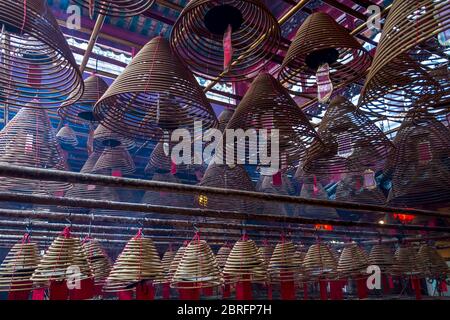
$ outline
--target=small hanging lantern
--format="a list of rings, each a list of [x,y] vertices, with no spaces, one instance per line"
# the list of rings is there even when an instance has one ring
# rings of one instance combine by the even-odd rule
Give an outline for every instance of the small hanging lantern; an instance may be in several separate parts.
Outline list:
[[[363,188],[371,190],[376,188],[377,186],[376,180],[375,177],[375,173],[374,171],[370,169],[366,169],[364,172],[363,179]]]

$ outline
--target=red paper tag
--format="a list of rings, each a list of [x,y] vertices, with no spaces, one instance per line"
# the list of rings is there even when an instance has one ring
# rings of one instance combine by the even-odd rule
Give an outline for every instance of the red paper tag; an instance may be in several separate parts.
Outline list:
[[[90,130],[87,141],[87,151],[89,156],[94,152],[94,148],[93,144],[94,140],[94,130]]]
[[[280,171],[278,172],[272,176],[272,182],[274,186],[281,186],[282,184],[282,176]]]
[[[38,289],[34,289],[32,293],[32,300],[44,300],[45,296],[45,288],[40,288]]]
[[[326,62],[318,68],[316,75],[317,83],[318,99],[319,103],[326,103],[330,98],[332,94],[333,90],[333,85],[330,78],[330,70],[329,66]]]
[[[427,141],[423,141],[418,144],[419,154],[419,163],[421,164],[425,164],[429,163],[432,159],[431,146],[429,142]]]
[[[177,167],[176,163],[172,161],[171,164],[171,174],[174,175],[177,173]]]
[[[36,87],[41,85],[42,77],[42,73],[41,69],[39,65],[35,65],[31,64],[28,67],[28,84],[31,86]]]
[[[112,176],[115,177],[122,177],[122,173],[121,170],[113,170],[112,172]]]
[[[228,71],[230,67],[232,60],[233,51],[232,44],[232,27],[233,26],[229,25],[224,35],[223,41],[224,59],[224,71]]]

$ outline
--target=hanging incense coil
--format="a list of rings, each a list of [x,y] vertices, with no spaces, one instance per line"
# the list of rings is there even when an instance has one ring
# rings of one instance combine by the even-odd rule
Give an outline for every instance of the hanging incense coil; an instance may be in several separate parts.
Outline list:
[[[373,187],[364,187],[364,177],[360,175],[356,174],[347,174],[343,180],[338,183],[336,191],[336,201],[353,202],[367,204],[380,205],[384,205],[386,202],[386,197],[383,193],[379,186],[375,184]]]
[[[388,272],[393,264],[394,262],[394,256],[391,250],[388,246],[381,244],[375,244],[370,251],[369,260],[370,265],[376,265],[380,268],[382,272]]]
[[[164,276],[164,280],[169,281],[170,281],[170,267],[175,257],[176,253],[176,252],[170,249],[164,253],[162,260],[162,263]]]
[[[98,240],[88,238],[83,241],[82,245],[88,262],[93,274],[95,285],[102,286],[104,285],[112,267],[110,259]]]
[[[330,279],[335,277],[337,273],[337,260],[333,253],[327,245],[320,243],[311,246],[308,251],[303,261],[303,265],[304,271],[306,276],[312,278],[326,278]]]
[[[279,131],[279,139],[278,144],[280,169],[285,171],[290,168],[294,168],[297,162],[305,157],[307,148],[311,147],[316,148],[320,148],[320,139],[305,115],[300,109],[284,87],[275,79],[270,74],[263,72],[254,80],[249,89],[238,106],[228,124],[227,129],[241,129],[245,131],[249,129],[256,130],[266,130],[271,132],[276,129]],[[245,159],[239,159],[247,164],[251,164],[248,158],[251,151],[251,142],[246,144],[246,155]],[[271,150],[271,134],[267,134],[267,150]],[[266,166],[268,164],[261,163],[261,159],[257,159],[259,165]],[[315,138],[319,142],[315,145],[311,144]],[[260,139],[262,138],[259,131]]]
[[[66,41],[50,8],[44,0],[8,0],[0,2],[0,30],[2,30],[2,63],[0,69],[0,86],[2,90],[0,94],[0,101],[11,106],[22,107],[33,99],[38,99],[30,107],[43,109],[56,108],[70,95],[69,101],[73,103],[80,97],[83,91],[82,77],[70,48]]]
[[[272,246],[266,245],[262,245],[264,246],[259,247],[260,253],[264,260],[266,267],[268,267],[269,263],[273,253],[274,249]]]
[[[446,262],[437,251],[436,249],[428,245],[424,244],[419,248],[417,255],[417,261],[424,261],[424,274],[429,277],[433,278],[434,277],[439,277],[446,276],[450,273]]]
[[[189,66],[194,73],[204,78],[212,80],[224,71],[224,39],[227,29],[231,25],[231,60],[234,62],[228,72],[223,75],[222,80],[227,82],[232,81],[241,81],[262,69],[278,49],[281,38],[280,27],[276,19],[261,0],[193,0],[188,3],[175,23],[170,39],[172,48]]]
[[[177,57],[173,55],[168,42],[163,37],[156,37],[144,46],[124,71],[113,83],[95,106],[94,111],[96,116],[104,126],[125,136],[132,137],[144,137],[150,139],[159,139],[162,130],[172,131],[176,129],[183,129],[193,130],[195,121],[202,121],[203,129],[217,126],[217,120],[213,110],[200,86],[194,77]]]
[[[371,58],[369,54],[355,38],[349,34],[348,30],[336,22],[334,18],[325,13],[319,12],[315,12],[306,19],[298,30],[296,35],[284,59],[281,70],[279,74],[279,79],[282,83],[286,83],[290,86],[299,86],[302,92],[306,92],[309,94],[317,94],[316,73],[320,66],[326,63],[330,66],[330,79],[334,87],[343,86],[352,82],[363,76],[365,72],[371,63]]]
[[[340,175],[346,173],[362,173],[369,168],[375,172],[384,168],[385,163],[389,154],[393,148],[392,144],[383,132],[371,121],[367,115],[360,111],[348,100],[341,96],[337,96],[331,102],[318,128],[318,132],[323,142],[323,148],[309,149],[307,157],[304,164],[303,170],[308,173],[319,175]]]
[[[244,166],[238,165],[230,166],[226,164],[217,164],[213,163],[208,166],[208,168],[198,186],[221,188],[235,190],[255,191],[255,188]],[[245,199],[235,199],[234,201],[230,202],[228,198],[215,195],[197,195],[197,202],[199,206],[209,209],[232,211],[242,211],[250,213],[256,212],[257,205],[254,201]]]
[[[59,170],[67,170],[68,166],[62,150],[58,143],[48,115],[46,110],[32,108],[28,104],[26,108],[20,109],[13,119],[4,127],[0,133],[0,163],[29,167]],[[45,184],[37,181],[20,178],[12,178],[0,177],[0,189],[4,189],[29,193],[46,191],[48,193],[59,191],[66,191],[72,187],[70,183],[60,182],[46,181]]]
[[[138,234],[138,235],[129,240],[114,264],[105,284],[104,291],[109,292],[115,292],[128,290],[134,287],[142,281],[153,281],[157,282],[163,279],[163,267],[157,251],[152,240],[143,236]]]
[[[192,288],[197,288],[216,287],[220,286],[223,282],[222,276],[214,254],[208,244],[203,240],[193,240],[187,245],[182,258],[171,281],[171,287],[187,289]]]
[[[129,152],[123,146],[119,146],[114,148],[107,148],[103,151],[93,169],[93,172],[103,172],[105,171],[114,173],[116,171],[121,172],[121,174],[130,174],[134,172],[136,168],[133,160]]]
[[[363,253],[363,249],[356,244],[351,244],[351,245],[344,247],[340,256],[337,267],[337,271],[341,277],[357,277],[366,274],[367,267],[369,266],[369,260],[367,254]]]
[[[447,188],[450,184],[450,147],[450,130],[437,120],[421,112],[416,112],[412,110],[408,114],[401,126],[394,140],[395,150],[392,154],[387,165],[388,173],[392,173],[392,188],[388,199],[390,205],[403,206],[412,206],[441,203],[445,204],[450,202],[450,195]]]
[[[172,172],[175,167],[176,173],[192,173],[199,169],[199,165],[181,163],[183,164],[174,164],[170,156],[174,143],[168,143],[163,140],[160,140],[153,150],[150,156],[149,161],[145,169],[145,173],[150,174],[155,172],[158,173],[167,173]]]
[[[29,280],[39,263],[39,249],[37,244],[32,242],[23,242],[16,243],[10,250],[0,266],[0,292],[9,291],[24,291],[33,289],[33,283]]]
[[[62,119],[64,119],[73,123],[82,124],[90,124],[95,122],[96,120],[93,113],[93,108],[95,104],[102,96],[106,91],[108,87],[107,83],[102,78],[95,74],[93,74],[84,80],[84,90],[83,94],[76,102],[72,103],[70,100],[63,103],[58,110],[58,113]]]
[[[235,243],[232,249],[225,264],[223,271],[224,276],[227,282],[249,281],[252,282],[265,282],[267,278],[267,273],[265,261],[254,241],[250,240],[240,240]]]
[[[221,247],[220,248],[216,256],[216,259],[219,266],[222,271],[225,266],[226,262],[231,251],[231,250],[230,246],[226,245],[225,245]]]
[[[218,118],[218,130],[219,130],[223,133],[224,133],[227,126],[234,113],[234,110],[229,109],[225,109],[225,110],[221,112]]]
[[[419,101],[424,99],[428,100],[426,104],[421,104],[420,108],[429,111],[428,115],[445,114],[449,113],[450,89],[448,66],[448,38],[446,44],[440,43],[440,37],[447,38],[450,27],[448,12],[450,5],[447,1],[419,0],[394,1],[385,23],[377,48],[373,63],[362,91],[359,105],[364,109],[381,118],[400,122],[407,111]]]
[[[48,286],[50,281],[64,281],[68,279],[68,268],[78,268],[79,271],[77,279],[81,281],[92,277],[92,272],[87,259],[85,252],[79,239],[74,237],[67,233],[65,233],[55,238],[49,248],[48,248],[34,272],[31,279],[37,286]]]
[[[400,245],[396,251],[394,257],[394,263],[391,269],[392,274],[396,275],[405,276],[418,275],[422,275],[424,271],[424,261],[417,259],[417,249],[414,247],[406,245]]]
[[[56,135],[57,140],[59,141],[61,145],[72,148],[78,145],[78,139],[73,129],[67,125],[64,125],[58,132]]]
[[[296,253],[296,247],[291,241],[287,242],[278,243],[275,248],[269,263],[268,270],[270,281],[275,283],[291,281],[297,281],[301,278],[302,270],[301,261],[299,261],[299,257]]]
[[[184,243],[177,251],[170,265],[169,272],[168,280],[171,281],[179,265],[182,258],[183,258],[187,243]]]
[[[135,140],[131,139],[109,129],[101,124],[94,130],[94,146],[96,150],[102,150],[106,148],[113,148],[121,146],[129,150],[133,149],[135,146]]]
[[[328,194],[325,189],[315,176],[307,174],[305,174],[303,178],[303,184],[301,188],[300,195],[301,198],[312,199],[325,200],[329,200]],[[339,218],[338,214],[334,208],[330,208],[320,207],[308,205],[302,205],[299,210],[299,214],[305,217],[325,219],[335,219]]]
[[[281,181],[281,185],[274,185],[272,176],[261,175],[257,185],[256,190],[260,192],[265,193],[280,195],[292,195],[295,190],[287,175],[282,174]],[[295,205],[282,203],[281,202],[263,201],[260,205],[260,209],[262,213],[269,214],[275,214],[289,216],[293,216],[295,209]]]
[[[74,2],[78,4],[89,10],[91,17],[93,17],[94,13],[108,16],[117,17],[128,17],[138,15],[150,9],[153,4],[154,4],[155,0],[74,0]]]

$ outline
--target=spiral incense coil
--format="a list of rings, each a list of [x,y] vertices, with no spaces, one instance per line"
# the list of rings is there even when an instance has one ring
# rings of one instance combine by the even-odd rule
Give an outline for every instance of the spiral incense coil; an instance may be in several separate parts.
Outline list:
[[[103,286],[104,285],[112,267],[110,259],[98,240],[88,238],[84,240],[82,245],[90,267],[92,271],[95,283],[97,285]]]
[[[266,245],[264,245],[260,247],[259,248],[260,253],[264,260],[266,267],[268,267],[269,263],[273,253],[274,249],[272,246]]]
[[[161,129],[169,131],[182,128],[194,131],[194,121],[202,121],[203,130],[217,126],[217,120],[213,110],[196,79],[176,56],[172,54],[169,43],[163,37],[155,37],[143,47],[122,74],[118,76],[95,106],[94,111],[96,116],[104,126],[127,137],[138,137],[152,139],[161,138]]]
[[[78,145],[78,139],[73,129],[67,125],[65,125],[60,129],[56,135],[57,140],[59,141],[61,145],[66,146],[72,147],[72,148]]]
[[[302,268],[301,261],[299,261],[299,257],[296,253],[296,249],[294,244],[291,241],[287,242],[278,243],[275,248],[269,263],[268,270],[270,281],[276,283],[281,282],[298,281],[301,277],[302,272]]]
[[[3,90],[0,94],[0,102],[6,103],[11,106],[22,107],[34,98],[38,100],[28,107],[45,109],[56,108],[69,96],[68,101],[73,102],[77,101],[83,92],[83,86],[82,77],[70,48],[66,41],[50,8],[44,0],[6,0],[0,2],[0,25],[3,41],[2,63],[0,67],[0,86]]]
[[[62,119],[64,119],[73,123],[82,124],[90,124],[95,122],[96,120],[93,113],[93,108],[95,104],[102,96],[106,91],[108,87],[107,83],[100,77],[97,75],[93,74],[84,80],[84,90],[83,94],[76,102],[72,103],[72,101],[65,101],[58,110],[58,113]]]
[[[67,280],[70,275],[67,268],[79,268],[79,280],[87,279],[92,277],[92,272],[87,259],[85,252],[79,239],[70,236],[70,234],[62,234],[54,239],[54,240],[43,256],[39,264],[32,275],[31,279],[36,285],[40,286],[42,285],[47,286],[50,281],[62,281]]]
[[[226,245],[223,245],[219,250],[216,256],[216,259],[219,266],[222,271],[225,266],[226,262],[231,251],[231,250],[230,246]]]
[[[290,47],[287,52],[282,64],[282,68],[279,74],[279,79],[282,83],[286,83],[290,86],[299,86],[302,92],[307,92],[311,94],[317,94],[316,73],[319,67],[327,62],[330,69],[330,79],[334,87],[340,86],[353,82],[364,75],[365,72],[371,63],[371,58],[369,54],[355,38],[349,34],[348,30],[336,22],[334,18],[325,13],[319,12],[315,12],[308,16],[299,29]]]
[[[348,174],[345,178],[338,183],[336,191],[336,201],[353,202],[366,204],[379,205],[384,205],[387,199],[380,188],[376,185],[373,187],[364,187],[364,177],[360,175],[354,174]]]
[[[153,150],[151,154],[147,165],[145,169],[145,173],[149,174],[154,173],[162,173],[160,174],[168,173],[172,171],[172,160],[170,156],[171,151],[174,145],[173,143],[167,143],[163,141],[165,140],[160,140]],[[193,172],[198,169],[198,165],[193,165],[187,164],[181,163],[183,164],[176,164],[176,173],[189,173]]]
[[[369,266],[369,261],[367,255],[361,251],[364,251],[356,244],[351,244],[343,249],[338,262],[337,269],[338,273],[343,277],[357,277],[361,275],[366,274],[367,267]]]
[[[221,112],[218,118],[218,130],[219,130],[223,133],[224,133],[227,126],[234,113],[234,110],[229,109],[225,109],[225,110]]]
[[[181,208],[191,207],[194,202],[192,195],[180,193],[174,192],[164,192],[150,191],[146,191],[143,198],[141,202],[153,205],[162,206],[180,207]],[[152,181],[174,183],[181,183],[179,179],[175,176],[169,173],[164,174],[156,173],[153,176]]]
[[[33,289],[33,285],[30,279],[39,262],[39,249],[37,243],[23,242],[16,243],[10,250],[0,266],[0,292],[11,291],[24,291]]]
[[[450,273],[446,261],[442,257],[437,251],[436,249],[428,245],[424,244],[419,248],[417,255],[417,261],[424,261],[424,272],[426,276],[433,277],[439,277],[446,276]]]
[[[108,16],[117,17],[129,17],[133,16],[138,15],[150,9],[153,4],[154,4],[155,0],[74,0],[74,2],[78,4],[89,10],[91,17],[93,17],[94,13]]]
[[[255,188],[244,166],[238,165],[230,166],[226,164],[219,164],[212,163],[208,167],[199,185],[203,187],[212,187],[235,190],[255,191]],[[198,206],[209,209],[233,211],[244,211],[250,213],[256,212],[257,204],[255,201],[244,199],[236,199],[230,203],[229,198],[215,195],[198,195],[197,200]]]
[[[169,270],[169,281],[172,280],[173,277],[179,265],[182,258],[183,258],[187,243],[185,243],[178,249],[170,265]]]
[[[94,173],[105,171],[110,172],[119,171],[123,174],[130,174],[134,172],[136,168],[133,160],[129,152],[123,146],[119,146],[114,148],[108,148],[103,151],[93,169]]]
[[[370,251],[369,260],[370,265],[375,265],[379,266],[382,272],[386,272],[390,271],[390,269],[394,262],[394,256],[391,250],[388,246],[381,244],[375,244]]]
[[[394,140],[395,150],[391,155],[387,168],[392,174],[392,186],[390,194],[388,198],[390,205],[401,206],[411,206],[441,203],[446,203],[450,201],[450,195],[447,188],[450,184],[450,173],[448,164],[450,159],[450,130],[437,120],[432,118],[421,112],[414,112],[417,110],[411,110],[408,114],[401,126]]]
[[[369,168],[376,172],[377,171],[383,169],[388,156],[393,148],[393,145],[383,132],[371,121],[367,115],[360,111],[348,100],[341,96],[337,96],[331,102],[318,128],[318,132],[323,142],[323,148],[309,149],[304,165],[303,170],[307,173],[319,175],[335,175],[347,173],[362,173]]]
[[[301,198],[312,199],[325,200],[329,200],[328,195],[321,183],[313,175],[305,174],[303,178],[303,184],[301,188],[300,195]],[[306,205],[301,205],[299,211],[300,215],[305,217],[327,219],[335,219],[339,218],[337,211],[333,208],[329,208],[321,207]]]
[[[223,282],[221,272],[214,255],[208,244],[203,240],[193,240],[187,245],[182,258],[171,281],[171,287],[187,289],[192,288],[196,288],[215,287],[220,286]]]
[[[226,281],[233,282],[243,281],[258,282],[265,282],[267,278],[267,272],[265,260],[254,241],[250,240],[240,240],[235,243],[224,266],[223,273]]]
[[[328,246],[324,244],[319,243],[311,246],[308,251],[303,261],[303,268],[306,276],[312,278],[329,278],[327,279],[334,278],[337,274],[337,262],[336,258]]]
[[[450,27],[450,19],[449,15],[450,5],[449,1],[419,0],[394,1],[385,23],[372,65],[362,91],[359,105],[364,109],[382,118],[400,122],[403,118],[405,113],[418,101],[427,96],[428,103],[421,106],[429,115],[446,114],[450,111],[450,87],[448,67],[448,41],[447,37]],[[441,36],[446,40],[447,44],[441,43]]]
[[[152,240],[141,235],[137,235],[128,241],[124,249],[115,262],[106,282],[104,289],[107,292],[112,292],[123,291],[132,288],[140,282],[149,280],[154,281],[160,281],[163,277],[163,267],[157,251]]]
[[[188,3],[174,25],[170,39],[172,48],[189,66],[194,73],[204,78],[213,80],[224,71],[224,39],[227,29],[231,25],[231,59],[233,63],[228,72],[223,75],[222,81],[241,81],[262,69],[278,49],[281,38],[280,27],[276,19],[261,0],[193,0]]]
[[[280,168],[284,171],[294,167],[298,161],[303,159],[306,155],[307,147],[318,148],[321,146],[320,139],[305,115],[299,108],[286,89],[275,79],[270,74],[263,72],[254,80],[249,89],[241,101],[228,124],[227,129],[241,129],[245,131],[249,129],[253,129],[259,131],[260,138],[262,133],[260,130],[267,130],[268,138],[267,147],[270,151],[271,143],[271,136],[268,132],[275,129],[279,130],[279,144]],[[245,163],[249,164],[248,156],[251,150],[246,150],[246,158],[237,160],[246,160]],[[315,145],[311,145],[314,139],[320,142]],[[260,163],[260,158],[258,164],[265,165]]]
[[[164,279],[167,281],[170,281],[170,267],[175,257],[176,253],[176,252],[170,249],[164,253],[162,260],[162,263],[164,275]]]
[[[294,191],[294,188],[286,174],[282,174],[281,181],[281,185],[274,185],[272,176],[261,175],[257,185],[256,190],[262,193],[266,193],[278,195],[292,195]],[[260,205],[261,211],[266,214],[275,214],[288,216],[292,216],[295,210],[295,205],[289,204],[285,204],[278,202],[267,201],[263,201]]]
[[[113,148],[121,146],[129,150],[133,149],[135,146],[135,142],[134,140],[124,136],[119,133],[115,132],[100,124],[94,131],[94,146],[96,150],[102,150],[108,147]]]
[[[404,245],[400,245],[396,251],[394,257],[394,263],[391,268],[392,274],[401,276],[422,275],[424,272],[424,262],[417,259],[417,249],[411,246]]]
[[[25,108],[20,109],[11,121],[4,127],[0,133],[0,163],[29,167],[59,170],[67,170],[68,166],[62,150],[58,143],[48,115],[46,110],[29,108],[30,104]],[[35,180],[31,180],[20,178],[12,178],[0,177],[0,189],[4,189],[29,193],[46,191],[48,193],[59,191],[66,191],[72,187],[70,183],[60,182],[46,181],[45,185]]]

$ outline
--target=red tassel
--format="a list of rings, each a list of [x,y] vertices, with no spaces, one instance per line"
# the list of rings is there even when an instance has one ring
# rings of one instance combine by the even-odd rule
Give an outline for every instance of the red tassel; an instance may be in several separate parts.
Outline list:
[[[162,291],[162,295],[163,299],[170,299],[170,283],[166,282],[167,283],[163,283]]]
[[[112,176],[115,177],[122,177],[122,173],[121,170],[113,170],[112,172]]]
[[[281,281],[281,299],[284,300],[295,300],[295,282],[292,280],[288,281]],[[293,279],[293,273],[289,273],[283,272],[280,275],[281,278],[288,279]]]
[[[132,290],[128,290],[126,291],[121,291],[117,292],[118,299],[121,300],[132,300],[133,298],[133,292]]]
[[[334,281],[330,281],[330,296],[331,300],[343,300],[343,293],[342,288],[344,283],[343,280],[336,280]]]
[[[51,281],[49,290],[50,292],[50,300],[67,300],[69,296],[69,290],[67,286],[67,282],[65,281]]]
[[[85,300],[92,299],[94,295],[94,282],[93,278],[89,278],[80,281],[80,289],[70,289],[69,294],[70,300]]]
[[[190,283],[179,283],[180,289],[179,287],[180,300],[200,300],[200,289],[196,288],[183,288],[184,286],[189,287],[190,287],[194,284]]]
[[[172,160],[171,165],[171,174],[174,175],[177,173],[177,167],[176,162],[175,164]]]
[[[252,290],[252,284],[250,280],[249,281],[249,276],[244,276],[243,279],[236,284],[236,300],[251,300],[253,299]]]
[[[210,297],[214,295],[214,291],[212,287],[206,287],[202,289],[202,292],[203,296]]]
[[[136,300],[154,300],[155,293],[153,284],[151,283],[145,283],[145,282],[137,285],[136,290]]]
[[[365,278],[361,278],[363,279],[358,279],[356,280],[357,284],[357,290],[358,298],[361,299],[365,299],[368,297],[368,293],[367,282],[366,284],[367,279]]]
[[[29,281],[24,281],[22,282],[17,282],[11,285],[10,291],[8,294],[8,300],[28,300],[30,295],[31,290],[16,290],[14,289],[19,289],[25,287],[30,287],[33,283]]]
[[[448,290],[447,284],[446,281],[442,281],[440,284],[440,287],[439,288],[441,293],[443,292],[447,292]]]
[[[303,300],[309,300],[308,288],[308,284],[307,283],[303,283]]]
[[[320,296],[321,300],[328,300],[328,296],[327,287],[328,282],[325,280],[320,280],[319,283],[320,292]]]
[[[231,286],[229,284],[225,284],[223,287],[223,296],[224,300],[225,298],[229,298],[231,295]]]
[[[394,289],[394,285],[393,278],[390,276],[388,276],[388,279],[389,289]]]
[[[422,300],[421,288],[420,279],[418,278],[413,278],[411,283],[415,291],[416,299],[417,300]]]
[[[233,26],[229,25],[224,35],[223,41],[224,59],[224,72],[228,72],[231,65],[233,53],[232,42],[232,27]]]
[[[268,300],[272,300],[273,298],[273,294],[272,285],[270,284],[268,284],[267,289]]]
[[[32,300],[44,300],[45,298],[45,288],[37,288],[39,289],[34,289],[32,293]]]
[[[281,186],[282,184],[282,176],[280,171],[278,172],[272,176],[272,180],[273,180],[272,182],[274,186]]]

